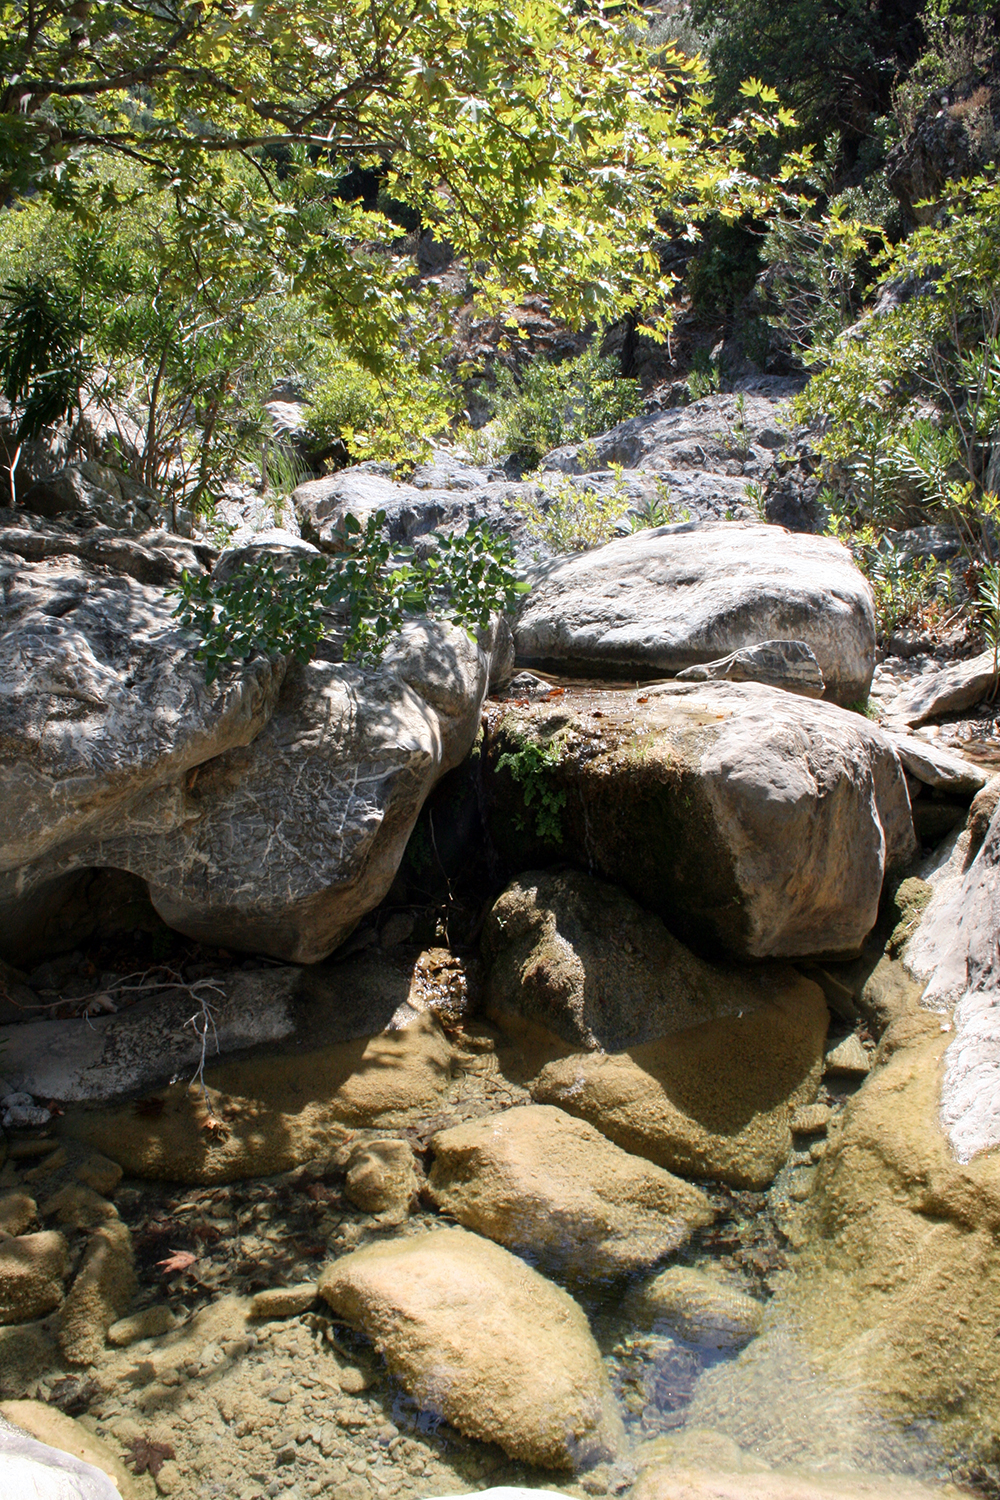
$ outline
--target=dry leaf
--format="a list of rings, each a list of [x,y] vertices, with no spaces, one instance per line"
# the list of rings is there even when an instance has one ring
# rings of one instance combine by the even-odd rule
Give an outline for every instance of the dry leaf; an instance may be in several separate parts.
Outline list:
[[[139,1438],[132,1442],[129,1448],[126,1462],[132,1464],[137,1476],[147,1472],[155,1479],[167,1459],[172,1459],[176,1456],[173,1448],[167,1443],[154,1442],[147,1438]]]
[[[189,1252],[183,1251],[171,1251],[170,1257],[156,1263],[162,1269],[165,1275],[186,1270],[196,1262],[197,1256]]]

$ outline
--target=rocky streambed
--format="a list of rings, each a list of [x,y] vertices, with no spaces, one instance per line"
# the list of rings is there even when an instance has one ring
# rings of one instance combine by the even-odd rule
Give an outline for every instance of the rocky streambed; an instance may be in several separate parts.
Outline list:
[[[254,658],[207,687],[165,593],[181,570],[224,566],[207,546],[94,518],[10,516],[0,531],[5,586],[0,678],[3,1143],[0,1147],[0,1403],[0,1472],[25,1485],[47,1463],[59,1495],[101,1495],[52,1451],[98,1464],[126,1497],[443,1496],[507,1485],[650,1500],[796,1500],[997,1490],[997,1397],[997,869],[1000,823],[986,728],[973,755],[959,730],[990,690],[982,662],[903,656],[877,667],[869,587],[838,544],[733,513],[742,478],[774,471],[773,404],[755,396],[742,459],[710,428],[712,411],[637,419],[597,445],[637,486],[676,473],[699,514],[568,560],[541,560],[522,616],[478,637],[416,621],[378,669],[345,667],[330,640],[309,667]],[[443,462],[390,495],[402,539],[492,507],[518,537],[516,486]],[[385,477],[363,472],[298,496],[306,546],[333,545],[345,506],[384,503]],[[298,549],[301,538],[273,533],[246,545]],[[567,451],[550,465],[574,476],[581,457]]]

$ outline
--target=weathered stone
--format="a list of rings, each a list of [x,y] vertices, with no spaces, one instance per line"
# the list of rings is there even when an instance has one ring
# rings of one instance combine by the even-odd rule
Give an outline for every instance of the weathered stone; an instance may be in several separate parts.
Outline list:
[[[952,1037],[937,1016],[916,1011],[886,1035],[897,1034],[887,1060],[853,1097],[833,1131],[797,1230],[796,1275],[782,1282],[768,1309],[770,1328],[722,1378],[704,1416],[739,1406],[741,1431],[733,1434],[766,1456],[766,1414],[755,1409],[763,1390],[774,1390],[775,1367],[754,1380],[755,1361],[790,1328],[795,1340],[783,1340],[790,1368],[810,1369],[826,1381],[828,1394],[812,1411],[814,1421],[848,1399],[862,1411],[881,1414],[897,1435],[884,1431],[878,1442],[897,1442],[901,1430],[918,1421],[922,1430],[912,1440],[918,1450],[928,1441],[923,1423],[934,1413],[933,1455],[960,1455],[962,1464],[985,1460],[1000,1422],[1000,1366],[995,1311],[1000,1294],[1000,1153],[991,1150],[963,1163],[956,1159],[938,1112],[942,1061]],[[793,1400],[807,1409],[793,1376]],[[787,1435],[778,1428],[777,1441],[787,1449]]]
[[[855,1033],[853,1033],[838,1042],[827,1051],[824,1061],[824,1074],[832,1076],[865,1077],[871,1070],[871,1059]]]
[[[102,1470],[48,1444],[39,1442],[0,1415],[0,1461],[6,1492],[18,1500],[82,1500],[126,1500],[126,1493],[118,1489]]]
[[[177,1319],[170,1307],[164,1304],[154,1304],[134,1314],[117,1320],[108,1327],[106,1335],[108,1343],[116,1347],[126,1347],[142,1339],[158,1337],[172,1331],[177,1325]]]
[[[712,661],[765,641],[796,640],[812,649],[831,699],[846,705],[867,697],[874,669],[874,614],[871,591],[845,548],[828,538],[810,536],[759,523],[683,523],[645,531],[550,566],[536,584],[519,614],[514,634],[518,660],[530,665],[625,676],[660,676]]]
[[[982,789],[990,778],[988,774],[962,757],[915,736],[890,733],[890,738],[905,769],[918,780],[929,786],[946,792],[973,795]]]
[[[195,937],[311,963],[332,951],[388,890],[426,793],[471,748],[495,653],[505,659],[510,643],[501,624],[479,644],[458,628],[418,621],[409,624],[377,669],[348,666],[337,660],[337,623],[321,653],[307,667],[258,657],[222,673],[211,688],[164,591],[64,552],[32,562],[6,547],[5,532],[0,537],[6,588],[0,679],[10,688],[2,697],[0,922],[17,947],[6,950],[12,961],[44,944],[65,885],[94,867],[129,871],[147,881],[153,903],[165,921]]]
[[[719,1349],[739,1349],[759,1334],[764,1312],[763,1305],[733,1286],[685,1266],[674,1266],[633,1290],[625,1303],[628,1315],[646,1328],[665,1328],[687,1343]]]
[[[569,691],[555,704],[498,707],[490,718],[485,753],[491,776],[491,833],[512,864],[524,868],[566,858],[620,884],[687,942],[754,958],[856,953],[875,923],[885,872],[909,859],[916,847],[904,774],[888,738],[862,716],[761,685],[720,683],[671,684],[633,693]],[[549,817],[538,832],[539,808]],[[560,842],[548,827],[554,818]]]
[[[250,1314],[252,1318],[267,1320],[299,1315],[311,1308],[318,1295],[318,1284],[314,1281],[287,1287],[274,1287],[256,1293],[251,1301]]]
[[[131,1238],[126,1226],[118,1219],[105,1223],[92,1232],[81,1263],[68,1294],[60,1309],[59,1324],[59,1342],[66,1360],[71,1364],[84,1365],[93,1363],[104,1348],[106,1330],[126,1314],[137,1287]]]
[[[364,1331],[384,1356],[391,1371],[424,1409],[434,1410],[467,1435],[498,1444],[513,1458],[548,1468],[577,1468],[613,1455],[622,1433],[599,1353],[583,1313],[574,1300],[501,1247],[462,1229],[445,1229],[368,1247],[337,1260],[322,1273],[319,1290],[337,1313]]]
[[[913,728],[948,714],[969,708],[980,702],[995,685],[992,650],[988,650],[975,657],[934,672],[924,673],[894,701],[891,707],[891,719]]]
[[[30,1400],[16,1400],[0,1403],[0,1415],[36,1441],[91,1466],[108,1476],[122,1500],[135,1500],[137,1493],[134,1479],[122,1462],[102,1439],[89,1431],[76,1420],[42,1401]],[[5,1487],[5,1500],[21,1500],[21,1493],[15,1489],[9,1490]],[[0,1477],[4,1477],[4,1454],[0,1446]],[[26,1491],[25,1499],[29,1493],[33,1499],[34,1491]]]
[[[630,1500],[932,1500],[950,1492],[957,1499],[958,1493],[950,1485],[944,1489],[923,1484],[907,1476],[858,1474],[854,1472],[838,1474],[733,1473],[720,1473],[653,1466],[644,1471],[630,1493]]]
[[[814,652],[803,641],[766,641],[738,650],[720,660],[686,668],[676,674],[679,681],[727,680],[736,682],[753,681],[801,694],[806,697],[819,699],[824,696],[825,682]]]
[[[344,1192],[349,1201],[364,1212],[376,1215],[388,1222],[403,1222],[420,1190],[420,1181],[415,1168],[412,1148],[406,1140],[377,1139],[358,1146],[351,1154],[347,1164]]]
[[[763,965],[753,968],[708,964],[689,951],[653,916],[617,887],[571,868],[527,872],[515,879],[497,900],[484,927],[483,949],[489,968],[485,989],[485,1012],[508,1030],[518,1019],[542,1028],[576,1049],[611,1052],[662,1037],[718,1017],[751,1013],[777,991],[792,991],[803,981],[787,966]]]
[[[719,1019],[616,1054],[580,1054],[546,1064],[531,1089],[535,1101],[553,1104],[591,1123],[622,1148],[680,1174],[697,1178],[716,1178],[738,1187],[759,1188],[770,1183],[791,1150],[790,1118],[795,1109],[814,1101],[821,1074],[828,1011],[820,988],[801,979],[773,996],[749,1015]]]
[[[0,1324],[20,1323],[44,1316],[61,1303],[63,1296],[62,1281],[69,1269],[68,1248],[63,1235],[53,1230],[0,1240]]]
[[[641,1269],[682,1245],[694,1230],[711,1222],[714,1214],[707,1198],[697,1189],[653,1165],[617,1148],[589,1124],[546,1105],[512,1109],[437,1133],[430,1142],[435,1157],[428,1185],[438,1206],[457,1221],[537,1263],[550,1264],[588,1280],[609,1277]]]
[[[22,1190],[0,1194],[0,1231],[7,1235],[14,1236],[22,1235],[37,1218],[37,1207],[33,1198]]]
[[[1000,953],[996,937],[1000,929],[1000,808],[994,811],[980,849],[972,856],[972,829],[958,840],[954,853],[936,880],[936,890],[903,954],[906,965],[918,978],[927,981],[922,1004],[937,1011],[953,1006],[954,1038],[946,1055],[941,1097],[941,1116],[959,1162],[970,1162],[977,1153],[1000,1146],[1000,1105],[994,1084],[1000,1060],[1000,1017],[996,1003],[1000,977]]]
[[[832,1117],[832,1111],[828,1105],[820,1104],[811,1104],[796,1111],[792,1118],[791,1125],[792,1132],[796,1134],[817,1134],[826,1133]]]

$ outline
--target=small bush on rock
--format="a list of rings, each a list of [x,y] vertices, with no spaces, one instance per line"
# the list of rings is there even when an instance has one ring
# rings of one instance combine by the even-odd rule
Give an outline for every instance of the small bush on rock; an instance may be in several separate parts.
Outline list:
[[[408,550],[394,550],[384,536],[385,511],[377,511],[364,526],[349,514],[345,519],[346,545],[336,557],[308,554],[291,560],[267,555],[244,560],[223,580],[185,572],[177,593],[181,596],[174,615],[202,638],[195,656],[206,664],[206,681],[212,682],[226,663],[248,658],[255,653],[288,655],[305,664],[313,657],[321,640],[339,626],[343,634],[343,659],[377,664],[408,614],[437,614],[473,633],[488,626],[491,616],[510,607],[529,586],[517,581],[510,541],[493,535],[484,521],[472,522],[465,534],[436,534],[437,552],[418,562]]]

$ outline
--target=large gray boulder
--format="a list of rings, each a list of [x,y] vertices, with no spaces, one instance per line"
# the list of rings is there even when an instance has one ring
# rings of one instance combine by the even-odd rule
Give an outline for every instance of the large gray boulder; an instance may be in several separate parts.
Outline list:
[[[307,667],[259,657],[225,670],[211,687],[193,653],[194,640],[172,619],[173,600],[161,586],[136,579],[135,555],[144,549],[131,538],[122,571],[113,548],[98,562],[61,531],[57,548],[25,545],[25,532],[12,528],[12,545],[0,532],[0,560],[6,592],[0,624],[0,926],[5,956],[13,962],[53,940],[51,917],[69,880],[93,867],[127,870],[147,881],[154,904],[167,923],[197,938],[301,962],[314,962],[332,951],[388,890],[424,799],[439,777],[465,757],[473,743],[499,637],[487,632],[478,642],[454,627],[414,620],[375,669],[344,665],[332,640]]]
[[[682,482],[691,470],[707,470],[716,474],[734,476],[769,468],[779,452],[794,447],[796,426],[788,405],[759,394],[743,393],[742,400],[734,394],[709,395],[687,406],[632,418],[596,438],[556,449],[544,459],[542,467],[573,475],[620,464],[625,469],[660,474],[672,484]]]
[[[847,706],[867,697],[874,669],[875,621],[871,591],[847,550],[835,541],[753,522],[693,522],[645,531],[550,566],[528,597],[518,619],[514,638],[519,661],[566,672],[634,677],[671,674],[771,640],[800,641],[810,648],[819,665],[828,698]]]
[[[525,872],[509,884],[490,912],[483,933],[483,952],[488,968],[484,991],[485,1012],[503,1028],[525,1023],[580,1051],[613,1052],[675,1034],[713,1019],[753,1013],[779,992],[808,1001],[812,986],[787,964],[743,965],[705,962],[675,938],[660,918],[645,910],[619,887],[572,868]]]
[[[514,868],[533,868],[565,858],[619,884],[691,946],[752,958],[856,953],[874,925],[886,870],[906,863],[916,848],[905,776],[889,738],[862,715],[761,685],[672,683],[628,693],[569,690],[554,703],[506,706],[492,711],[485,750],[491,785],[493,837]]]

